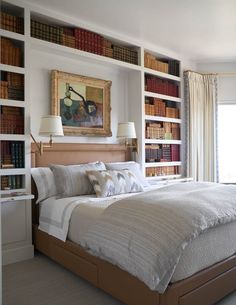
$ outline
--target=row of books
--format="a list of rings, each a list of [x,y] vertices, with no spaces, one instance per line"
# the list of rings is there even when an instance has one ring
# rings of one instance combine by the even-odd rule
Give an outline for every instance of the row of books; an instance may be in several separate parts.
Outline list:
[[[144,66],[151,69],[165,73],[177,76],[181,75],[179,69],[180,71],[179,61],[176,60],[166,59],[165,60],[156,58],[155,56],[147,52],[145,52],[144,57]]]
[[[179,173],[179,166],[165,166],[163,167],[150,167],[146,168],[146,177],[164,176],[174,175],[178,175]]]
[[[180,149],[179,145],[175,144],[162,144],[158,145],[152,144],[146,144],[145,147],[145,158],[146,162],[169,162],[180,161]]]
[[[24,142],[18,141],[1,141],[1,168],[24,168]]]
[[[179,118],[179,110],[174,104],[173,106],[173,102],[164,101],[160,99],[154,98],[146,98],[145,101],[145,113],[146,115],[159,116],[171,118]],[[170,107],[167,106],[170,105]]]
[[[149,75],[145,75],[145,90],[151,92],[177,97],[179,97],[179,86],[177,85],[173,82],[169,80],[163,79],[153,76]]]
[[[11,175],[7,176],[1,176],[1,190],[18,189],[20,189],[24,187],[24,179],[23,175]]]
[[[24,34],[24,21],[21,17],[6,13],[1,11],[0,16],[0,25],[1,29],[7,30],[13,32],[19,33],[20,34]]]
[[[17,66],[22,67],[22,52],[20,48],[16,46],[12,40],[7,38],[1,37],[1,63],[3,64]]]
[[[96,54],[113,58],[119,60],[134,64],[138,64],[138,54],[135,49],[119,45],[108,40],[101,35],[81,28],[67,28],[44,23],[35,20],[31,20],[31,35],[32,37],[63,45],[73,48],[79,49],[88,52]]]
[[[175,140],[179,140],[180,138],[180,127],[178,123],[164,122],[156,122],[154,123],[150,122],[146,122],[145,135],[146,139],[162,139]]]
[[[5,99],[19,100],[23,101],[24,99],[24,75],[16,73],[8,72],[2,72],[1,77],[2,78],[0,82],[0,98]]]
[[[24,113],[23,108],[17,107],[5,106],[1,106],[0,121],[0,133],[3,134],[24,134]]]

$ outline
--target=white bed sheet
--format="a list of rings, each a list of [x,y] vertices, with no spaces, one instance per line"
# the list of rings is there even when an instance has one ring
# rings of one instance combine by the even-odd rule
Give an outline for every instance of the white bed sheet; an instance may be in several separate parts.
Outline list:
[[[236,253],[236,221],[213,228],[209,230],[201,235],[189,245],[186,247],[173,275],[171,282],[175,282],[184,279],[203,269],[212,265]],[[75,207],[71,215],[67,238],[72,241],[79,244],[83,236],[89,228],[110,204],[128,195],[126,194],[104,198],[97,198],[94,196],[79,196],[80,204]],[[41,209],[46,202],[47,207],[56,203],[57,199],[53,197],[48,199],[43,203],[41,205]],[[71,198],[58,199],[61,201],[68,202],[68,200],[75,200],[79,197],[69,197]],[[40,228],[45,231],[42,227]]]

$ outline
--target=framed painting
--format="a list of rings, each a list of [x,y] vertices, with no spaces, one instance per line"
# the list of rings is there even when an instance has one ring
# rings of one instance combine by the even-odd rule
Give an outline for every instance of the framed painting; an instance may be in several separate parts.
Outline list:
[[[110,100],[110,90],[112,82],[110,81],[104,80],[53,70],[52,73],[52,106],[51,111],[53,115],[60,115],[62,119],[63,130],[65,135],[92,136],[111,136],[110,115],[111,111]]]

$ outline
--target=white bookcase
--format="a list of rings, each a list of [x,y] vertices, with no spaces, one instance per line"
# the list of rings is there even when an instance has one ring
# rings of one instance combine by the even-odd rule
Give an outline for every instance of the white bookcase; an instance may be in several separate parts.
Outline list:
[[[11,45],[11,49],[5,50],[5,59],[1,58],[0,68],[1,72],[1,94],[0,98],[1,118],[0,144],[1,148],[1,166],[0,170],[1,186],[0,194],[2,231],[2,263],[7,264],[33,257],[33,249],[31,233],[31,206],[30,183],[31,179],[30,174],[30,132],[29,119],[30,115],[29,106],[28,81],[29,83],[28,69],[29,61],[27,57],[28,48],[26,24],[27,17],[27,10],[22,6],[9,2],[2,1],[1,6],[2,14],[6,14],[11,16],[2,17],[2,23],[6,25],[4,18],[8,18],[8,22],[12,22],[12,24],[19,24],[8,28],[4,28],[0,29],[0,37],[6,41]],[[23,21],[20,26],[18,20]],[[16,56],[20,60],[16,63]],[[16,48],[17,50],[20,55],[16,55]]]

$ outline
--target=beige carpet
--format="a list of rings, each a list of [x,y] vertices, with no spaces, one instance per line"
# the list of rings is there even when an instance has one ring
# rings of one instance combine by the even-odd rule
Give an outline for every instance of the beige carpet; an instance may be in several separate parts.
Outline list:
[[[3,305],[124,305],[115,299],[81,279],[57,264],[40,254],[37,254],[34,259],[9,265],[3,268]],[[235,292],[217,304],[218,305],[236,305],[236,292]]]

